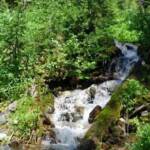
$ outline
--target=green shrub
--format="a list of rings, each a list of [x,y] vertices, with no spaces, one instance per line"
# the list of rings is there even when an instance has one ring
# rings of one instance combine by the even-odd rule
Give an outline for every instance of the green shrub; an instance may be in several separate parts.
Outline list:
[[[143,125],[140,127],[137,133],[137,138],[138,138],[136,142],[133,144],[132,145],[130,149],[133,150],[149,150],[150,146],[150,125],[148,124],[144,125],[143,127]]]
[[[120,93],[117,94],[119,94],[118,96],[120,99],[123,105],[123,107],[126,111],[130,111],[129,112],[133,110],[135,105],[136,105],[138,98],[139,98],[147,94],[148,92],[148,91],[144,86],[140,84],[140,82],[134,79],[128,79],[122,86],[120,90]]]

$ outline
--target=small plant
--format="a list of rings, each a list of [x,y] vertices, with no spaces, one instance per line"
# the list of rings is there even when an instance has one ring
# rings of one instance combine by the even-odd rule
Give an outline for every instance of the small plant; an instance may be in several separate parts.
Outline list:
[[[115,96],[115,98],[121,101],[123,107],[122,112],[123,115],[126,120],[127,124],[126,128],[127,134],[129,129],[128,125],[129,119],[129,114],[132,113],[132,112],[136,106],[137,106],[139,101],[138,100],[142,97],[148,93],[148,91],[144,86],[140,84],[140,82],[134,79],[128,79],[118,90],[116,94],[112,96]]]
[[[143,127],[143,125],[139,128],[137,134],[138,140],[133,144],[132,145],[130,149],[133,150],[149,150],[150,146],[150,125],[148,124],[144,125]]]

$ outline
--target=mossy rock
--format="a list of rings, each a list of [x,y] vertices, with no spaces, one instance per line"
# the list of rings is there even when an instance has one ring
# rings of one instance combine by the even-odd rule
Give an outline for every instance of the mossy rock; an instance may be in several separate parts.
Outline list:
[[[96,137],[96,138],[101,139],[106,133],[107,135],[108,129],[108,128],[118,120],[120,116],[120,112],[122,107],[120,99],[119,100],[118,95],[120,91],[119,87],[118,90],[113,94],[111,99],[109,103],[107,105],[99,114],[96,118],[96,120],[93,124],[92,126],[88,131],[85,136],[85,139],[92,139]]]
[[[98,115],[95,120],[95,121],[91,127],[87,132],[84,138],[86,140],[92,140],[97,142],[95,142],[97,146],[97,147],[102,144],[98,144],[104,141],[107,141],[110,134],[110,128],[116,127],[115,126],[117,122],[120,117],[121,113],[127,110],[132,112],[136,106],[138,106],[141,104],[146,103],[146,104],[150,102],[150,96],[149,92],[141,83],[134,79],[128,79],[130,80],[126,80],[113,94],[110,101],[109,102],[106,106]]]

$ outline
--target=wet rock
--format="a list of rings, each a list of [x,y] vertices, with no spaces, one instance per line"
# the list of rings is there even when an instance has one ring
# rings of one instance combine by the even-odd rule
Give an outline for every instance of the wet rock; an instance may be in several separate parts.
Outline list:
[[[92,140],[83,140],[79,146],[78,146],[77,150],[95,150],[96,149],[96,145],[94,141]]]
[[[89,90],[89,95],[90,93],[91,98],[94,98],[96,93],[96,88],[93,86],[91,86]]]
[[[50,143],[56,143],[56,140],[53,138],[49,138]]]
[[[95,119],[97,115],[101,112],[102,108],[98,105],[90,112],[88,121],[90,122],[88,123],[92,123]]]
[[[61,114],[61,119],[62,121],[66,121],[69,122],[71,118],[69,113],[65,113]]]
[[[75,122],[83,118],[81,114],[78,113],[74,114],[73,112],[72,116],[73,120],[72,118],[72,122]]]
[[[88,89],[87,94],[88,92],[88,97],[87,101],[90,103],[93,103],[93,99],[95,98],[96,90],[97,89],[93,86],[92,86]]]
[[[84,113],[84,107],[78,106],[75,107],[77,113],[82,114]]]
[[[7,122],[7,120],[5,114],[0,113],[0,125],[6,124]]]
[[[0,133],[0,141],[6,140],[8,138],[7,134],[3,133]]]
[[[11,112],[14,112],[16,110],[17,106],[17,101],[16,101],[12,103],[8,106],[8,110]]]

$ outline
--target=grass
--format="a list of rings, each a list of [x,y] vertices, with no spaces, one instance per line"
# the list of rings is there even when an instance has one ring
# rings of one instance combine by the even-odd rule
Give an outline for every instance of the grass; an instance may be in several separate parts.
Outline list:
[[[43,129],[41,124],[40,121],[44,112],[48,106],[51,107],[53,107],[53,98],[51,94],[46,94],[48,95],[42,95],[44,96],[34,98],[30,96],[22,98],[23,99],[18,100],[17,110],[13,113],[10,115],[10,119],[11,127],[12,130],[15,134],[15,136],[21,138],[21,137],[26,140],[31,136],[33,131],[35,131],[37,136],[38,136],[39,133],[43,134],[41,133],[44,131],[40,131]]]

